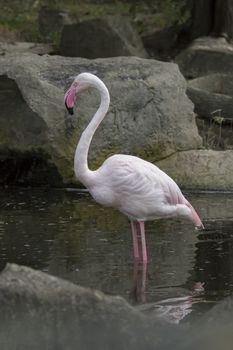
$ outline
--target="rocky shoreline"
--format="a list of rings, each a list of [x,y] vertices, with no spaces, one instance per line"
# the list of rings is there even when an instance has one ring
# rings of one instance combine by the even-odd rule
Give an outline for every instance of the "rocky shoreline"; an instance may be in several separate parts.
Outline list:
[[[198,132],[193,111],[193,105],[186,95],[186,83],[176,64],[132,57],[121,57],[91,60],[79,58],[67,58],[59,56],[41,56],[33,54],[25,54],[18,57],[9,55],[0,59],[0,76],[2,107],[0,114],[1,129],[0,154],[3,164],[15,157],[15,161],[27,158],[29,164],[28,171],[22,169],[15,177],[9,174],[8,178],[12,178],[17,183],[37,182],[34,178],[39,172],[36,168],[37,163],[48,169],[48,183],[52,185],[68,186],[75,184],[73,169],[73,157],[80,133],[94,114],[98,106],[99,98],[95,91],[84,93],[78,99],[74,117],[68,117],[63,101],[64,92],[75,75],[81,71],[89,71],[98,75],[104,80],[109,89],[111,97],[111,104],[108,114],[95,135],[90,150],[90,167],[94,168],[101,165],[106,157],[115,153],[125,153],[137,155],[155,163],[176,153],[201,148],[203,144]],[[34,157],[34,168],[30,168],[30,161]],[[7,174],[1,175],[3,185]],[[12,172],[12,166],[5,169]]]
[[[152,58],[141,58],[129,55],[147,56],[139,37],[133,34],[133,29],[127,21],[119,17],[114,22],[109,18],[101,22],[94,20],[78,25],[80,38],[87,25],[91,32],[95,28],[101,31],[107,25],[111,27],[112,37],[104,38],[116,43],[121,41],[125,51],[115,53],[118,57],[97,58],[103,41],[93,48],[91,59],[76,57],[64,57],[70,53],[63,52],[63,56],[56,55],[52,45],[18,42],[12,43],[0,42],[0,99],[1,103],[0,122],[0,160],[1,164],[0,185],[5,186],[17,185],[30,186],[47,185],[57,187],[80,186],[73,174],[73,157],[80,134],[85,127],[98,106],[98,97],[94,91],[79,96],[74,117],[68,117],[63,104],[63,95],[74,76],[83,71],[90,71],[103,79],[109,89],[111,98],[110,111],[94,137],[89,154],[90,168],[95,169],[109,156],[115,153],[124,153],[138,156],[158,165],[176,180],[181,187],[200,190],[233,190],[232,169],[232,117],[230,113],[232,101],[231,80],[233,46],[224,38],[215,38],[205,37],[194,40],[192,44],[176,56],[174,63],[158,61]],[[72,28],[72,40],[75,40],[76,25],[63,23],[64,28]],[[114,27],[120,23],[126,29],[127,35]],[[228,89],[222,89],[222,80]],[[68,42],[63,33],[63,43]],[[82,55],[78,50],[73,56]],[[70,48],[75,44],[69,41]],[[104,35],[105,29],[100,35]]]
[[[14,264],[8,264],[0,275],[0,310],[1,314],[0,335],[0,346],[2,350],[25,349],[35,350],[43,348],[54,350],[62,349],[66,350],[81,349],[85,350],[100,349],[123,349],[132,350],[143,349],[147,350],[162,349],[215,349],[220,348],[228,350],[232,343],[232,322],[233,302],[231,297],[224,299],[209,311],[194,324],[176,325],[164,320],[153,312],[150,316],[129,305],[123,298],[116,296],[108,296],[101,292],[79,286],[42,272]]]

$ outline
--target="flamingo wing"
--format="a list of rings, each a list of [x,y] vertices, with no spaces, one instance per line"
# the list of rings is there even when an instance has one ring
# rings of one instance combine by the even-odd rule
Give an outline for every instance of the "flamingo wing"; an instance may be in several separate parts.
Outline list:
[[[98,184],[94,189],[90,190],[93,196],[98,202],[115,207],[131,218],[136,218],[142,220],[147,220],[160,217],[171,216],[175,209],[176,204],[181,203],[185,203],[185,199],[176,183],[166,174],[154,165],[137,157],[124,155],[114,155],[106,160],[101,167],[96,172],[96,177]]]

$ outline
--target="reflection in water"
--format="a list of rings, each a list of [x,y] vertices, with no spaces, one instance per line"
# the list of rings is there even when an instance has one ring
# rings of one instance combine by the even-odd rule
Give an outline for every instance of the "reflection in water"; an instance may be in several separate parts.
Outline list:
[[[219,220],[210,222],[206,225],[206,231],[199,236],[199,240],[196,245],[196,256],[194,270],[195,278],[206,281],[206,288],[210,296],[215,299],[218,299],[221,294],[223,297],[230,294],[233,289],[233,236],[232,221]]]
[[[67,279],[75,283],[98,289],[110,294],[119,294],[132,302],[140,303],[144,302],[151,303],[187,296],[187,292],[191,291],[196,282],[205,282],[205,293],[202,300],[192,304],[192,317],[200,314],[213,305],[205,301],[215,302],[232,293],[233,289],[233,237],[232,220],[233,194],[191,194],[187,195],[204,220],[206,231],[196,233],[191,224],[183,221],[169,220],[146,223],[149,262],[146,271],[140,262],[138,266],[134,266],[132,252],[132,244],[129,226],[126,217],[111,209],[101,207],[92,200],[87,193],[83,192],[44,189],[38,190],[33,189],[23,190],[1,190],[0,207],[0,267],[3,268],[7,261],[30,266]]]
[[[204,297],[203,299],[204,291],[204,283],[196,282],[194,286],[192,291],[186,295],[179,297],[170,298],[153,303],[142,305],[138,308],[145,313],[156,314],[160,318],[164,319],[170,323],[178,324],[188,315],[192,312],[193,305],[197,303],[204,302]]]
[[[138,301],[138,281],[139,275],[138,277],[139,271],[139,259],[135,259],[137,260],[134,260],[134,267],[132,281],[132,286],[130,296],[133,303],[137,303]],[[146,289],[147,269],[147,264],[146,262],[142,262],[141,267],[142,265],[141,276],[141,284],[140,289],[141,301],[144,303],[146,303]]]

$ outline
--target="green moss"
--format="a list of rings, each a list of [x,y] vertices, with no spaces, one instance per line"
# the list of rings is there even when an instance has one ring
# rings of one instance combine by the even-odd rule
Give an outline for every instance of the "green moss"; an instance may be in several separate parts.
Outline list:
[[[78,181],[75,180],[75,175],[73,169],[73,159],[67,158],[69,157],[63,157],[65,158],[56,159],[56,166],[60,175],[63,178],[63,182],[65,179],[66,183],[67,184],[74,184]]]
[[[135,146],[134,149],[128,154],[134,155],[151,162],[156,162],[174,153],[174,148],[168,146],[168,144],[164,143],[160,143],[145,145]],[[89,167],[93,170],[94,170],[101,166],[106,159],[112,155],[122,153],[122,148],[118,147],[111,146],[101,151],[99,155],[94,159],[90,157],[89,163]]]
[[[101,151],[99,155],[94,159],[93,158],[89,161],[89,165],[92,170],[94,170],[101,166],[106,159],[111,156],[115,154],[123,153],[122,152],[122,150],[120,148],[112,146],[109,147]]]
[[[136,156],[141,157],[141,158],[152,162],[152,163],[162,159],[174,153],[174,147],[168,143],[162,142],[156,142],[158,143],[136,146],[133,151],[133,152]]]

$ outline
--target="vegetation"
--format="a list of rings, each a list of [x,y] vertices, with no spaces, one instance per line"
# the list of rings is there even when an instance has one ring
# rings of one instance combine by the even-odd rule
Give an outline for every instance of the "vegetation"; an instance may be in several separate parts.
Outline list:
[[[172,25],[182,25],[188,21],[190,16],[190,0],[134,0],[83,0],[26,0],[22,2],[18,0],[12,0],[8,2],[0,1],[1,10],[0,17],[0,35],[9,33],[9,36],[17,39],[21,38],[22,40],[39,42],[46,41],[56,42],[58,40],[59,30],[55,28],[54,32],[41,33],[38,22],[38,16],[39,12],[42,7],[48,10],[67,12],[72,19],[81,20],[98,17],[106,15],[113,15],[118,14],[131,16],[138,28],[142,32],[152,28],[150,26],[160,27],[164,27]]]
[[[164,15],[166,20],[166,25],[170,24],[169,23],[177,25],[183,25],[189,21],[191,14],[191,2],[186,0],[165,0],[161,2],[161,11]]]

